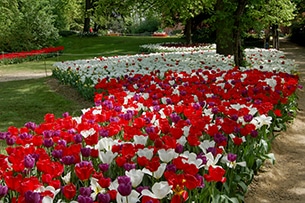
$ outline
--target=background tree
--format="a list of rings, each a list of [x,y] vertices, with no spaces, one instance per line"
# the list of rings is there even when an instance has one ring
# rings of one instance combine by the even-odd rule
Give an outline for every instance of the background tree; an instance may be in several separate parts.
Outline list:
[[[125,27],[126,21],[125,23],[126,18],[130,15],[130,11],[132,4],[125,0],[99,0],[98,2],[97,0],[95,12],[92,19],[93,19],[94,23],[94,30],[97,31],[102,28],[102,29],[107,30],[105,29],[111,30],[114,32],[118,32],[122,33],[127,28]]]
[[[197,17],[204,13],[208,13],[212,12],[215,1],[213,0],[168,0],[170,1],[155,0],[156,2],[155,4],[160,12],[161,12],[164,22],[165,20],[165,25],[172,26],[178,23],[182,23],[185,27],[184,34],[186,38],[186,42],[189,44],[192,44],[192,32],[196,26],[193,25],[194,22],[196,22],[196,17]]]
[[[18,19],[22,16],[18,9],[18,4],[17,0],[3,0],[1,1],[0,2],[0,31],[1,29],[0,36],[0,51],[10,51],[8,47],[12,47],[11,44],[12,43],[8,36],[9,36],[12,31],[12,28],[16,19]]]
[[[6,1],[2,1],[5,7],[1,7],[7,15],[1,15],[1,16],[7,24],[3,25],[3,30],[6,30],[3,35],[4,41],[1,42],[2,49],[7,52],[14,51],[22,51],[36,49],[49,46],[55,43],[59,36],[58,34],[58,30],[54,27],[55,17],[52,12],[52,8],[50,5],[48,0],[19,0],[15,1],[9,1],[10,6],[6,4]]]
[[[70,30],[81,31],[83,28],[82,9],[81,5],[78,1],[80,0],[49,0],[51,8],[53,8],[52,12],[55,17],[55,21],[54,25],[59,31]]]
[[[264,5],[260,7],[262,9],[257,9],[260,13],[260,19],[257,20],[263,25],[265,30],[267,31],[267,35],[272,35],[272,40],[273,48],[279,49],[279,30],[281,26],[290,26],[292,21],[295,17],[296,5],[292,2],[289,0],[267,0],[265,5],[264,3]]]
[[[216,35],[217,53],[226,55],[233,54],[235,63],[238,66],[244,65],[243,62],[243,53],[242,44],[244,33],[248,31],[251,28],[256,27],[260,24],[261,29],[263,29],[267,26],[274,25],[285,25],[292,20],[293,16],[294,6],[289,0],[236,0],[232,1],[226,0],[217,0],[215,11],[215,16],[212,17],[212,24],[216,26]]]

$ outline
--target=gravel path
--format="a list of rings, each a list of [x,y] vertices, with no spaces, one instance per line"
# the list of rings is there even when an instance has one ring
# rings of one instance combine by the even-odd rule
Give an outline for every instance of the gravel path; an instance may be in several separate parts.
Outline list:
[[[43,72],[39,73],[21,72],[16,73],[12,74],[12,73],[9,74],[5,73],[1,73],[0,71],[0,82],[12,81],[17,80],[22,80],[31,79],[40,78],[44,77],[51,76],[51,73],[47,73]]]

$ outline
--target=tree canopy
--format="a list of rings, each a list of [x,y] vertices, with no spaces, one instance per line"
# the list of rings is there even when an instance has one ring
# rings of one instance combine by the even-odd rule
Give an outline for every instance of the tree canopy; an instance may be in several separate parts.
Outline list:
[[[74,30],[80,32],[89,32],[91,31],[105,33],[110,30],[123,33],[140,32],[152,32],[157,29],[175,25],[179,23],[185,26],[184,33],[187,43],[192,43],[193,35],[195,31],[205,26],[210,30],[216,33],[217,52],[224,54],[233,54],[236,58],[235,63],[240,66],[242,62],[242,39],[244,35],[249,29],[253,29],[259,32],[262,30],[268,30],[271,26],[273,33],[281,26],[287,26],[295,17],[296,12],[301,13],[305,11],[305,2],[300,0],[186,0],[75,0],[3,0],[0,3],[0,28],[2,31],[0,34],[0,50],[5,51],[27,50],[44,46],[51,45],[58,37],[58,32],[65,30]],[[141,25],[143,29],[138,29]]]

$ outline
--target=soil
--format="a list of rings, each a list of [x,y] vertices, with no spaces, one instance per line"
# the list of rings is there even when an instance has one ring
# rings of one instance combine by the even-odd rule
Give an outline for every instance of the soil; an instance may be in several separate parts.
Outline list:
[[[265,163],[251,184],[245,198],[245,203],[305,203],[305,117],[305,93],[303,89],[299,89],[297,92],[299,99],[299,109],[296,117],[285,132],[281,132],[272,144],[272,150],[271,152],[275,154],[276,161],[274,165],[273,165],[268,162]],[[295,60],[300,76],[300,85],[305,86],[305,47],[299,46],[284,39],[281,39],[280,44],[280,50],[284,51],[287,58]],[[49,76],[46,82],[52,90],[61,94],[68,98],[81,102],[88,107],[93,105],[87,101],[82,99],[74,89],[60,84],[57,80]],[[51,74],[41,73],[33,74],[26,72],[22,72],[12,75],[0,72],[0,82],[15,80],[21,80],[48,76]]]

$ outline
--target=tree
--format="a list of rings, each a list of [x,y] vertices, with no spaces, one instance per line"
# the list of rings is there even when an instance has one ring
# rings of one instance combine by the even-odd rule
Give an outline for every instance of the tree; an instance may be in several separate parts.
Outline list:
[[[0,31],[1,29],[0,36],[0,51],[8,51],[10,50],[6,47],[10,47],[11,40],[8,37],[12,31],[12,28],[16,19],[19,19],[21,14],[20,13],[18,9],[18,4],[17,0],[3,0],[1,1],[0,2]]]
[[[185,28],[184,33],[188,44],[192,44],[192,32],[194,27],[193,24],[195,22],[195,18],[203,13],[208,13],[212,12],[213,8],[214,0],[171,0],[167,1],[159,0],[155,0],[155,5],[160,12],[161,12],[164,19],[166,25],[174,25],[180,22],[185,25]]]
[[[0,40],[0,46],[2,50],[10,52],[13,51],[22,51],[36,49],[49,46],[53,44],[58,38],[58,30],[54,26],[54,16],[48,0],[19,0],[15,1],[2,1],[4,15],[0,15],[1,21],[7,24],[1,24],[1,28],[6,31],[1,34],[4,40]]]
[[[81,13],[82,14],[81,6],[78,2],[78,0],[48,0],[50,1],[50,5],[52,9],[52,12],[55,17],[55,21],[54,25],[57,29],[61,31],[66,30],[71,30],[69,29],[76,30],[83,30],[79,27],[83,28],[83,24],[79,25],[80,24],[78,23],[83,21]]]
[[[90,30],[90,22],[91,18],[94,14],[96,0],[85,0],[84,17],[84,21],[83,32],[89,32]]]
[[[288,0],[236,0],[232,1],[224,0],[217,0],[216,7],[216,15],[212,18],[216,26],[217,34],[216,38],[217,48],[217,53],[226,55],[233,54],[234,56],[235,65],[239,66],[243,65],[243,56],[242,41],[243,33],[256,26],[262,29],[273,24],[275,29],[280,25],[287,25],[293,18],[294,5]],[[278,35],[275,31],[274,40],[278,39]],[[275,46],[278,45],[275,41]]]
[[[268,4],[266,6],[262,7],[261,13],[265,15],[260,20],[266,27],[271,28],[273,49],[274,48],[279,49],[279,30],[278,30],[280,26],[287,26],[291,25],[291,23],[295,16],[296,7],[294,3],[293,3],[289,0],[267,0]]]

